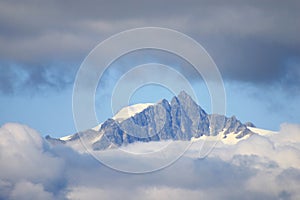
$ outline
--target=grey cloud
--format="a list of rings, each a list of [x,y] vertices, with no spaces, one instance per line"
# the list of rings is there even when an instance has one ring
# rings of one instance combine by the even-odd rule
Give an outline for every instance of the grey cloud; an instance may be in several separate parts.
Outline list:
[[[292,69],[286,66],[291,56],[295,58],[294,66],[299,66],[300,41],[298,36],[300,29],[299,21],[300,15],[298,11],[300,6],[298,1],[264,1],[244,2],[228,1],[224,2],[216,1],[142,1],[133,0],[124,2],[110,1],[69,1],[65,2],[57,1],[31,1],[27,2],[7,1],[0,1],[0,40],[2,44],[0,48],[0,60],[12,62],[22,66],[27,70],[31,71],[35,67],[55,61],[74,64],[75,71],[89,51],[101,41],[113,34],[131,28],[146,26],[159,26],[176,29],[193,37],[205,47],[216,62],[224,77],[229,80],[244,81],[256,84],[278,84],[285,89],[291,88],[289,92],[299,91],[299,82],[290,80],[299,80],[299,75],[292,73]],[[2,81],[6,88],[14,88],[12,81],[7,78]],[[2,85],[1,91],[6,92]],[[66,83],[60,83],[62,88]],[[61,73],[67,73],[63,69]]]
[[[267,42],[256,39],[252,39],[236,41],[229,39],[225,45],[229,48],[226,50],[222,50],[218,49],[217,45],[211,50],[212,54],[216,56],[214,58],[225,80],[229,81],[247,83],[264,90],[275,90],[279,91],[283,94],[294,95],[299,95],[300,76],[298,71],[300,65],[299,58],[295,57],[296,54],[300,55],[300,49],[294,49],[277,44],[271,44]]]
[[[54,66],[43,64],[36,66],[24,66],[16,64],[9,63],[5,63],[0,66],[1,75],[0,73],[0,93],[7,95],[26,94],[34,94],[37,92],[45,92],[51,90],[60,91],[71,85],[75,76],[76,70],[69,66],[60,66],[60,64],[54,64]]]

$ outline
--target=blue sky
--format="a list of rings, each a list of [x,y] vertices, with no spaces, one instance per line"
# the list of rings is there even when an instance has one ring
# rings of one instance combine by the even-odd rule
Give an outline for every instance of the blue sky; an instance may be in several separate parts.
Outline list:
[[[59,1],[47,2],[38,2],[30,1],[22,3],[0,1],[0,114],[0,124],[15,122],[26,124],[40,131],[42,135],[62,136],[76,132],[73,121],[72,108],[72,90],[76,73],[82,61],[97,44],[113,34],[132,28],[148,26],[156,26],[174,29],[189,35],[202,45],[212,57],[218,67],[225,82],[227,101],[227,116],[235,115],[243,122],[251,121],[258,127],[274,130],[278,130],[281,122],[300,123],[300,40],[298,36],[300,31],[300,25],[299,2],[295,1],[282,2],[276,1],[237,2],[233,1],[220,2],[214,1],[176,1],[162,3],[158,1],[144,2],[132,0],[127,3],[106,2],[102,1],[86,3],[74,0],[71,5]],[[139,90],[132,98],[132,102],[152,102],[163,98],[170,99],[172,95],[168,90],[148,86]],[[204,109],[210,112],[210,101],[206,88],[200,80],[193,80],[193,75],[187,72],[188,77],[196,89],[199,102]],[[168,57],[160,57],[139,55],[133,60],[128,59],[132,64],[154,61],[166,61]],[[100,122],[110,116],[110,112],[97,113]],[[173,63],[169,65],[180,65],[182,72],[189,68],[182,63]],[[101,108],[101,97],[96,102]],[[106,80],[110,79],[109,74]],[[165,7],[169,9],[167,13]]]

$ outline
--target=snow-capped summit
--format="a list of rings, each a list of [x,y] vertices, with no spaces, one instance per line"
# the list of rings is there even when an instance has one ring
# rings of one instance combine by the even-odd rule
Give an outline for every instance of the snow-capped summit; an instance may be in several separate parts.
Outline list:
[[[116,121],[120,122],[124,121],[124,120],[129,118],[142,111],[148,107],[155,104],[151,103],[139,103],[141,104],[136,104],[122,108],[118,113],[117,111],[116,115],[111,119],[117,120]]]
[[[111,119],[107,120],[95,128],[66,137],[61,138],[65,144],[74,143],[80,139],[85,140],[93,150],[101,150],[113,147],[117,147],[136,142],[145,142],[167,140],[183,140],[188,141],[203,137],[211,137],[222,134],[222,138],[232,141],[237,141],[243,138],[249,137],[253,133],[246,125],[242,123],[234,116],[229,118],[223,115],[211,114],[207,114],[186,92],[182,91],[169,102],[164,99],[155,104],[138,104],[129,106],[122,109]]]

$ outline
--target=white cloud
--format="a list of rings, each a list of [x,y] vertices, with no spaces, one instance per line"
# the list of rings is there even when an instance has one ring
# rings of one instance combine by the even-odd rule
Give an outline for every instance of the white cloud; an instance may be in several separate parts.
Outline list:
[[[134,188],[134,191],[130,190],[129,191],[123,190],[118,190],[118,193],[114,192],[114,188],[105,190],[98,188],[94,188],[78,187],[72,189],[68,196],[69,199],[97,199],[100,195],[102,200],[115,199],[128,199],[137,200],[141,199],[150,200],[158,199],[156,200],[164,199],[168,199],[179,200],[183,199],[187,197],[192,200],[202,199],[204,196],[201,191],[197,191],[193,190],[179,188],[163,187],[154,187],[138,188]]]
[[[1,137],[0,144],[0,151],[1,157],[0,168],[2,173],[1,178],[7,180],[29,179],[36,180],[41,180],[50,181],[55,179],[60,176],[61,170],[63,166],[63,161],[59,158],[52,156],[46,152],[43,146],[44,144],[42,139],[38,132],[26,126],[22,126],[17,124],[7,124],[0,128],[0,132]]]
[[[132,175],[112,170],[102,165],[88,155],[75,153],[72,149],[62,146],[48,147],[38,133],[29,127],[16,124],[6,124],[0,128],[0,199],[100,199],[181,199],[185,198],[194,199],[298,199],[300,194],[300,177],[299,138],[300,130],[299,125],[284,124],[277,135],[265,136],[253,136],[235,145],[227,145],[219,143],[206,159],[197,159],[199,147],[195,145],[179,160],[169,167],[156,172],[139,175]],[[124,162],[122,158],[114,158],[120,162]],[[131,149],[135,146],[141,148],[140,144],[135,144]],[[157,147],[156,143],[153,147]]]
[[[61,178],[63,172],[64,162],[61,158],[52,155],[46,151],[44,142],[39,133],[29,127],[10,123],[12,124],[6,124],[0,128],[0,172],[1,170],[0,179],[0,185],[4,184],[6,187],[6,194],[10,187],[13,191],[14,199],[18,199],[20,192],[26,192],[19,189],[22,186],[28,186],[28,192],[36,190],[43,190],[43,186],[49,189],[54,188],[53,184],[58,184]],[[37,185],[30,183],[32,182],[38,183]]]
[[[24,181],[22,181],[17,183],[11,193],[11,199],[14,200],[20,200],[18,199],[27,200],[49,200],[54,199],[53,195],[50,193],[45,191],[42,185],[40,184],[34,184],[30,182]]]

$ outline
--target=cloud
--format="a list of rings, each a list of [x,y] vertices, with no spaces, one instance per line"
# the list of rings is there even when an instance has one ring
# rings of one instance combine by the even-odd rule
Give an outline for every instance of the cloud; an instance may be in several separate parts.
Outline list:
[[[204,159],[198,159],[199,147],[196,142],[184,156],[168,168],[151,173],[136,175],[122,173],[106,167],[87,154],[80,154],[65,146],[61,145],[52,147],[47,144],[36,131],[26,126],[17,124],[6,124],[0,128],[0,187],[0,199],[121,199],[162,199],[169,198],[180,199],[184,198],[195,199],[203,198],[208,199],[280,199],[299,199],[300,181],[299,155],[300,129],[299,125],[284,124],[279,133],[273,135],[259,136],[253,135],[249,139],[241,141],[236,145],[226,145],[219,142],[209,156]],[[116,158],[121,162],[123,158]],[[138,149],[142,145],[136,145]]]
[[[71,199],[97,199],[100,195],[102,200],[111,199],[130,199],[137,200],[141,198],[142,196],[144,200],[163,199],[172,199],[177,200],[181,199],[185,197],[189,197],[189,199],[201,199],[204,197],[200,191],[188,190],[177,188],[163,187],[141,188],[136,191],[135,190],[135,194],[130,194],[130,192],[123,190],[124,191],[119,191],[119,193],[115,193],[114,194],[113,189],[109,190],[105,190],[97,188],[91,188],[80,187],[76,188],[73,188],[69,194],[68,193],[68,198]]]
[[[91,1],[86,2],[74,1],[67,3],[59,1],[47,2],[40,2],[30,1],[26,3],[12,1],[6,2],[0,1],[0,40],[1,44],[0,51],[0,58],[2,62],[15,63],[23,67],[27,72],[37,71],[41,77],[44,71],[34,69],[55,62],[62,62],[68,65],[72,65],[72,69],[76,71],[84,57],[101,41],[114,34],[127,29],[146,26],[158,26],[176,29],[193,37],[205,47],[216,62],[224,77],[230,80],[263,84],[268,83],[276,86],[280,85],[288,92],[299,91],[299,73],[294,73],[299,67],[299,61],[300,43],[299,36],[300,27],[297,22],[300,16],[298,9],[300,5],[297,1],[280,2],[268,1],[244,2],[228,1],[224,4],[217,1],[190,1],[186,2],[178,1],[152,1],[152,2],[132,0],[125,3],[101,1]],[[9,90],[15,90],[14,83],[8,76],[1,82],[6,86],[0,88],[2,92]],[[61,70],[61,74],[69,74],[63,67],[53,66],[57,69]],[[36,81],[36,85],[42,87],[44,83]],[[65,86],[67,82],[58,82],[61,87]],[[46,77],[43,77],[46,84],[51,86]],[[291,59],[293,63],[294,67],[289,67]],[[5,64],[1,63],[2,68],[7,68]],[[30,84],[25,87],[36,87]],[[168,13],[164,10],[168,6]],[[76,76],[73,73],[71,80]]]
[[[57,190],[57,187],[61,187],[64,183],[63,177],[64,161],[60,158],[54,156],[44,151],[44,142],[40,135],[34,130],[26,126],[22,126],[14,124],[7,124],[1,127],[0,134],[1,139],[0,146],[1,153],[0,159],[1,161],[0,166],[1,172],[0,179],[5,186],[7,192],[8,188],[13,187],[14,193],[13,193],[16,198],[27,190],[20,189],[24,186],[28,187],[28,192],[40,191],[42,196],[47,194],[43,192],[44,189],[52,191]]]
[[[43,64],[36,66],[20,65],[18,64],[5,62],[5,63],[0,64],[0,72],[1,70],[0,79],[0,93],[7,95],[13,95],[36,94],[38,91],[43,93],[51,91],[60,91],[65,89],[72,84],[75,76],[76,71],[68,66],[62,66],[62,64],[55,64],[53,65]]]
[[[42,185],[40,184],[35,184],[28,182],[18,182],[15,186],[11,193],[11,199],[14,200],[24,199],[25,200],[38,199],[49,200],[54,199],[53,195],[50,193],[45,191]]]

